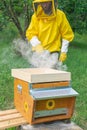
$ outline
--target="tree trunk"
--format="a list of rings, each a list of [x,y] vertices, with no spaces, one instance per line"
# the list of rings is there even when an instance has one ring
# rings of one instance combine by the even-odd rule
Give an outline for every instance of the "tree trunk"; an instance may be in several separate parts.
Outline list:
[[[3,1],[3,5],[4,3],[5,9],[6,9],[9,16],[10,17],[17,28],[22,39],[25,40],[25,33],[23,31],[20,23],[17,16],[16,15],[16,14],[12,7],[12,3],[11,0],[10,0],[9,7],[6,1],[4,0]]]

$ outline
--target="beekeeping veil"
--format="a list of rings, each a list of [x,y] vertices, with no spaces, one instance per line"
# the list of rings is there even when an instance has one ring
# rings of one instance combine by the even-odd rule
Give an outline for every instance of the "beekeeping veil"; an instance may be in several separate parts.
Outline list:
[[[44,18],[49,17],[47,16],[53,17],[51,16],[55,16],[56,8],[56,3],[55,5],[56,0],[34,0],[33,3],[34,12],[35,12],[37,17]]]

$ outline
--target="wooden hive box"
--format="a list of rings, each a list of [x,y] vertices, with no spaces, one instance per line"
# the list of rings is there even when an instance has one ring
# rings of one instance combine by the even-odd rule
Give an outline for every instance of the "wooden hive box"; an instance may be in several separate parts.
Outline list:
[[[52,69],[44,68],[29,68],[24,69],[12,69],[12,75],[14,78],[14,101],[16,109],[21,113],[30,124],[34,124],[38,123],[51,121],[65,119],[70,119],[72,116],[75,104],[75,99],[78,94],[75,90],[74,91],[70,85],[71,78],[71,74],[70,72],[60,71]]]

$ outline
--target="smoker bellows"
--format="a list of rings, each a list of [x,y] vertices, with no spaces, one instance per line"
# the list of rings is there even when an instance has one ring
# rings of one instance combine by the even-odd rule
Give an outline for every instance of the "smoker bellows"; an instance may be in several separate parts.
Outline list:
[[[71,83],[71,74],[70,72],[60,71],[52,69],[46,68],[31,68],[27,69],[27,68],[25,69],[12,69],[12,75],[14,78],[14,102],[17,110],[24,116],[28,123],[33,124],[44,122],[52,121],[57,120],[66,119],[70,119],[72,116],[75,104],[75,101],[76,97],[78,94],[71,86],[70,81]]]

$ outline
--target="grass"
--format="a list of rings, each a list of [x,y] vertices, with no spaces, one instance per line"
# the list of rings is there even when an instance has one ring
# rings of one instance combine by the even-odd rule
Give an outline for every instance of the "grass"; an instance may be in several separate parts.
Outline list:
[[[8,27],[7,29],[0,34],[1,39],[0,40],[0,109],[5,109],[12,108],[13,106],[13,96],[14,98],[13,91],[13,77],[11,75],[11,69],[14,68],[22,68],[29,67],[29,65],[25,59],[24,59],[20,56],[15,54],[13,50],[12,43],[13,37],[16,35],[17,35],[16,28],[14,31],[14,28]],[[11,33],[10,31],[11,28]],[[15,33],[16,31],[16,34]]]
[[[87,56],[87,42],[86,44],[87,39],[87,35],[83,35],[75,34],[75,38],[73,42],[71,43],[69,48],[68,57],[66,61],[66,63],[68,67],[68,71],[72,72],[71,73],[72,81],[72,86],[79,94],[79,96],[77,97],[74,114],[72,118],[73,121],[80,126],[85,130],[87,130],[87,98],[86,100],[87,94]],[[1,39],[0,40],[0,110],[9,109],[14,107],[13,102],[14,98],[13,91],[13,78],[11,75],[11,69],[14,68],[25,68],[29,67],[29,65],[27,61],[20,56],[15,54],[12,47],[12,42],[13,38],[18,34],[15,33],[17,33],[16,29],[12,28],[10,24],[10,27],[5,31],[0,34]],[[9,28],[11,28],[12,31],[10,32]]]
[[[85,35],[75,35],[75,37],[74,41],[71,45],[69,50],[67,62],[68,68],[72,75],[72,87],[79,93],[79,97],[78,95],[76,102],[75,112],[73,116],[72,120],[82,127],[85,130],[87,129],[87,97],[86,99],[87,95],[87,59],[86,61],[87,57],[87,46],[86,42],[87,40],[87,36]]]

